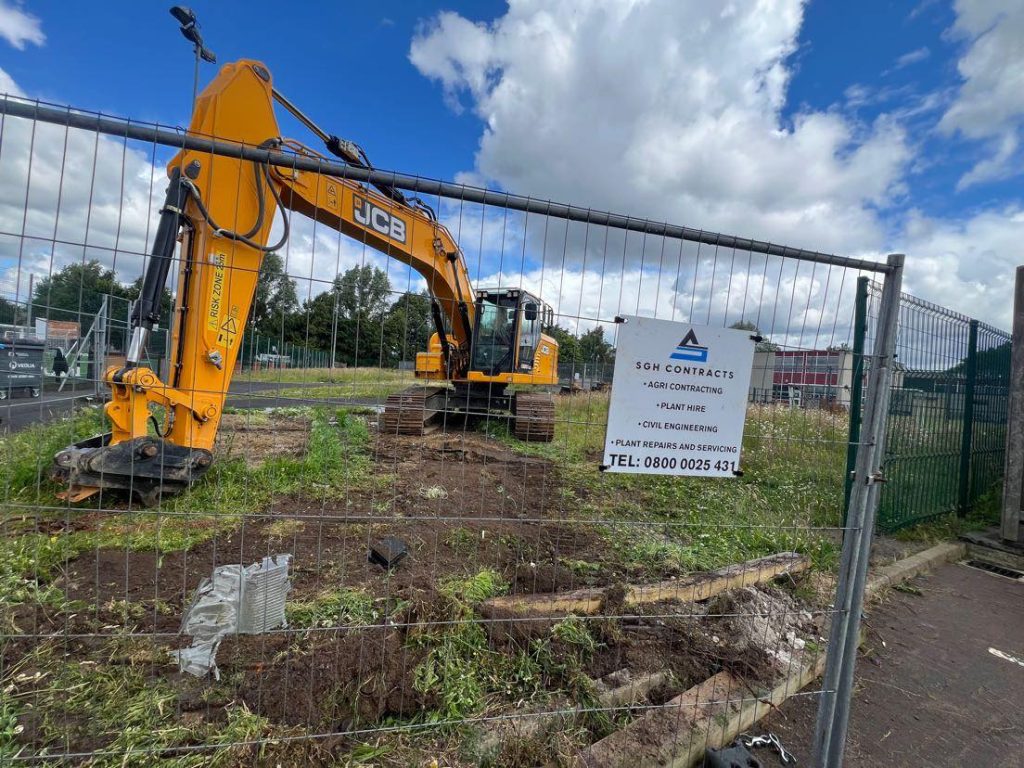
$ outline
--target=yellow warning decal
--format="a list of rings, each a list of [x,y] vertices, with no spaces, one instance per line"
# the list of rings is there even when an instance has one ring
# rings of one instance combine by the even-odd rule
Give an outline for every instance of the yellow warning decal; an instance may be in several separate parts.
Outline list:
[[[232,306],[230,310],[229,315],[225,321],[220,327],[217,339],[217,343],[226,347],[233,347],[237,338],[239,330],[237,319],[238,311],[238,306]]]
[[[223,305],[223,297],[225,278],[225,268],[227,257],[224,253],[211,253],[210,262],[213,267],[213,273],[210,300],[208,311],[208,328],[213,331],[219,331],[221,324],[221,309]]]

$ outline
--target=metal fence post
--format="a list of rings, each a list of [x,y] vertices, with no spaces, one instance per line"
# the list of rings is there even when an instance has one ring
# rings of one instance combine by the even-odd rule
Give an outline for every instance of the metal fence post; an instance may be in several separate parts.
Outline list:
[[[93,336],[93,379],[94,393],[98,400],[104,394],[104,385],[105,365],[107,346],[107,326],[110,318],[109,295],[104,295],[93,326],[96,330]]]
[[[969,324],[968,350],[964,367],[965,381],[962,414],[962,432],[959,474],[958,514],[961,518],[966,516],[971,505],[970,495],[971,487],[972,450],[975,389],[977,374],[977,355],[978,321],[972,319]]]
[[[1009,390],[1007,414],[1007,428],[1003,500],[1001,522],[1001,536],[1004,541],[1024,543],[1024,528],[1021,524],[1024,501],[1024,266],[1019,266],[1016,271]]]
[[[844,750],[853,680],[853,674],[859,642],[860,620],[878,496],[878,489],[897,332],[904,260],[904,254],[892,254],[887,258],[891,270],[885,277],[880,303],[879,322],[874,345],[864,416],[864,436],[858,450],[847,526],[845,531],[828,648],[825,676],[815,732],[814,764],[826,768],[841,768]]]
[[[844,496],[844,507],[843,520],[845,525],[849,515],[850,496],[853,484],[853,475],[860,438],[862,418],[862,402],[864,367],[864,350],[867,322],[867,302],[869,277],[861,276],[857,282],[855,305],[855,318],[853,332],[851,396],[849,406],[849,424]]]

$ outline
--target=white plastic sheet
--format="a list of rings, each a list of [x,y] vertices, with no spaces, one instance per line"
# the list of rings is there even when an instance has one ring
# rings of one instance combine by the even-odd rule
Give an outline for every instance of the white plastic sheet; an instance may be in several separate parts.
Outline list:
[[[172,652],[182,671],[201,677],[212,672],[219,681],[219,672],[214,658],[222,638],[230,634],[257,634],[286,625],[285,610],[287,594],[290,588],[288,573],[291,555],[280,554],[245,567],[234,564],[217,567],[211,576],[200,583],[190,607],[183,618],[181,632],[193,638],[189,647]]]

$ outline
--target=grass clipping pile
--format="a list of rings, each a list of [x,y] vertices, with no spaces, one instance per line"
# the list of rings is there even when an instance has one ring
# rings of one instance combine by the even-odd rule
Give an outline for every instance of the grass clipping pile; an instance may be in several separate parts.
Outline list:
[[[375,434],[371,418],[338,410],[239,414],[226,421],[221,456],[207,484],[176,500],[155,528],[152,514],[85,512],[8,526],[19,549],[6,561],[1,599],[12,608],[0,635],[0,757],[96,752],[96,764],[142,765],[249,764],[254,760],[327,765],[614,765],[641,741],[671,741],[666,724],[649,724],[649,713],[669,711],[681,694],[725,672],[754,696],[816,649],[822,617],[797,599],[799,575],[811,568],[811,558],[762,542],[758,558],[699,573],[682,568],[677,559],[626,557],[619,528],[571,520],[566,498],[593,512],[626,502],[632,487],[597,489],[594,479],[551,455],[549,447],[519,446],[493,430],[399,439]],[[221,680],[178,673],[172,654],[190,644],[179,625],[195,587],[219,565],[254,562],[280,551],[292,558],[285,631],[223,637],[217,655]],[[402,538],[410,554],[389,572],[367,560],[368,546],[390,536]]]

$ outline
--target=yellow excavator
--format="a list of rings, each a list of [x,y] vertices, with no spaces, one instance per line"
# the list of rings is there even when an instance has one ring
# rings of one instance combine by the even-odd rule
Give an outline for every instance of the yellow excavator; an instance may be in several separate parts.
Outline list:
[[[64,498],[76,502],[107,488],[128,491],[148,505],[188,487],[212,465],[214,443],[256,287],[263,254],[283,248],[289,236],[289,212],[301,213],[415,269],[427,283],[435,328],[427,350],[416,354],[415,377],[428,381],[386,398],[380,429],[391,434],[422,434],[427,425],[440,419],[498,413],[510,418],[517,438],[550,442],[554,432],[554,403],[549,392],[523,390],[522,386],[549,387],[557,384],[558,342],[541,331],[554,320],[551,307],[521,288],[474,290],[460,247],[426,204],[388,185],[370,187],[344,178],[183,149],[167,164],[170,182],[145,272],[142,290],[131,316],[132,334],[124,365],[109,368],[104,375],[112,394],[104,409],[112,431],[61,450],[55,455],[52,477],[64,487]],[[273,87],[270,71],[258,61],[244,60],[225,65],[196,101],[190,133],[315,158],[324,157],[297,142],[281,138],[274,107],[276,101],[325,142],[328,150],[352,166],[369,167],[366,155],[357,145],[326,133]],[[178,282],[171,326],[172,345],[168,383],[141,363],[149,334],[160,322],[160,300],[174,260],[178,259]],[[269,244],[273,220],[280,209],[282,234]],[[152,405],[164,408],[162,424],[154,417]]]

